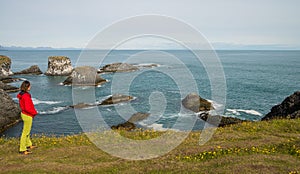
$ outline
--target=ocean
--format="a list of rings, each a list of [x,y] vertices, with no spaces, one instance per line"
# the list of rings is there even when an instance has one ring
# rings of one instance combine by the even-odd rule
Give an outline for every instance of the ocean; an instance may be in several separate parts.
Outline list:
[[[243,51],[229,50],[216,51],[224,72],[226,92],[226,103],[221,104],[212,100],[212,85],[209,76],[205,68],[195,57],[191,52],[184,50],[172,50],[157,52],[151,52],[143,55],[147,61],[137,61],[142,50],[116,50],[109,53],[102,62],[87,62],[87,65],[92,65],[97,68],[109,63],[120,62],[125,62],[130,59],[130,63],[142,66],[141,70],[136,72],[128,72],[124,73],[132,78],[129,85],[122,83],[122,79],[115,77],[122,73],[108,74],[101,74],[103,78],[108,79],[107,83],[97,87],[76,87],[84,92],[77,94],[82,98],[86,97],[85,93],[90,90],[94,95],[97,103],[114,94],[119,86],[127,87],[127,92],[135,98],[132,102],[96,108],[109,126],[118,124],[126,121],[119,114],[117,108],[130,108],[138,112],[154,112],[160,117],[139,122],[138,125],[142,127],[163,130],[174,128],[175,123],[177,129],[185,130],[190,118],[195,116],[181,114],[181,101],[184,97],[176,80],[185,79],[183,67],[191,73],[197,86],[198,92],[202,97],[213,102],[215,108],[220,107],[224,108],[222,115],[257,121],[270,111],[273,106],[279,103],[294,92],[300,89],[300,51],[260,51],[247,50]],[[29,80],[32,84],[31,93],[35,106],[39,113],[33,121],[32,134],[61,135],[79,134],[83,131],[78,121],[74,109],[67,107],[73,104],[73,96],[74,92],[72,86],[66,86],[60,85],[67,77],[53,77],[42,75],[19,75],[18,77]],[[47,69],[48,56],[66,56],[70,58],[74,67],[77,62],[86,62],[82,60],[78,61],[78,57],[82,54],[80,50],[11,50],[7,51],[0,51],[0,54],[8,56],[12,59],[12,71],[16,72],[37,64],[44,73]],[[22,124],[20,123],[6,131],[0,136],[15,137],[20,136]],[[185,66],[181,66],[171,61],[156,62],[164,59],[166,55],[175,57]],[[103,55],[104,51],[89,51],[87,55],[95,60]],[[197,117],[192,129],[194,130],[203,129],[203,122]],[[176,78],[171,77],[167,70],[175,72]],[[156,67],[142,67],[153,63],[158,63]],[[11,93],[12,98],[17,102],[16,93]],[[11,85],[19,86],[22,82],[16,82]]]

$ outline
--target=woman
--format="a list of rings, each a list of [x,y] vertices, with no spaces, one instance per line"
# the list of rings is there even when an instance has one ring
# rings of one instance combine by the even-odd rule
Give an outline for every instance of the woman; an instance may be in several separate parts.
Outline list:
[[[22,111],[21,113],[21,117],[23,121],[23,127],[22,134],[20,140],[20,147],[19,152],[22,154],[26,155],[32,153],[29,149],[36,148],[36,146],[33,146],[31,141],[30,138],[30,133],[32,125],[32,121],[35,115],[37,115],[37,112],[33,104],[30,93],[29,92],[31,88],[30,82],[28,81],[24,81],[21,85],[20,89],[20,93],[16,96],[19,100],[19,104]]]

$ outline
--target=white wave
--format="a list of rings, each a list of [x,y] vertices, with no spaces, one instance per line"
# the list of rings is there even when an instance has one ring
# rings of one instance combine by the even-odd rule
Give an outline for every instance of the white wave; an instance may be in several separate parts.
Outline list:
[[[70,107],[55,107],[50,110],[45,111],[41,111],[37,112],[41,115],[50,114],[56,114],[63,111],[68,109]]]
[[[148,67],[159,67],[162,65],[155,63],[142,63],[138,64],[134,64],[134,66],[143,68]]]
[[[143,123],[144,122],[139,122],[140,125],[145,127],[153,129],[159,131],[164,131],[171,130],[167,128],[163,128],[163,124],[154,123],[150,125]]]
[[[216,111],[217,110],[218,110],[223,107],[223,105],[216,102],[212,100],[207,99],[207,102],[208,100],[211,104],[212,102],[212,104]]]
[[[227,111],[232,113],[233,114],[237,115],[241,115],[240,112],[241,112],[253,115],[262,116],[263,114],[255,110],[251,110],[239,109],[226,109]]]
[[[28,79],[22,78],[18,78],[22,81],[26,81]]]
[[[243,112],[249,114],[261,116],[264,115],[259,112],[254,110],[247,110],[239,109],[236,111]]]
[[[241,115],[237,110],[233,109],[226,109],[227,111],[235,115]]]
[[[62,101],[47,101],[39,100],[35,98],[32,98],[33,104],[35,105],[42,104],[46,104],[50,105],[62,103]]]

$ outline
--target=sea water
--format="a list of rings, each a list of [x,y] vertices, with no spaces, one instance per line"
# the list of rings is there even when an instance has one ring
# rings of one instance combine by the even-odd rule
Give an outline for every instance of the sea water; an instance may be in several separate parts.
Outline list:
[[[100,102],[114,93],[113,84],[122,85],[129,87],[124,91],[136,98],[132,102],[115,105],[96,107],[108,126],[119,124],[125,121],[116,108],[132,108],[137,112],[155,112],[156,115],[138,123],[138,126],[160,130],[172,129],[176,123],[176,129],[185,130],[190,119],[196,119],[195,125],[191,128],[195,130],[203,128],[203,121],[194,115],[181,113],[181,101],[184,97],[176,80],[186,78],[182,74],[184,67],[191,73],[197,86],[198,92],[202,97],[211,101],[215,107],[224,107],[222,115],[257,121],[270,111],[271,107],[279,103],[286,97],[300,89],[300,51],[216,51],[217,55],[220,61],[226,82],[226,101],[225,106],[212,100],[211,82],[204,66],[200,64],[190,51],[182,50],[171,50],[152,53],[145,55],[148,62],[129,62],[142,65],[156,63],[156,67],[144,67],[139,71],[122,73],[132,78],[129,85],[122,84],[122,80],[115,81],[116,74],[102,74],[101,76],[109,81],[99,87],[76,87],[84,93],[91,91],[94,96],[96,102]],[[69,107],[73,102],[73,87],[60,85],[67,77],[37,75],[19,75],[18,77],[29,80],[32,84],[31,94],[35,106],[40,114],[35,117],[31,133],[37,134],[58,135],[76,134],[82,131],[74,110]],[[32,65],[38,65],[43,72],[47,71],[48,56],[68,56],[75,67],[81,54],[81,50],[19,50],[17,51],[1,51],[0,54],[9,56],[12,60],[12,71],[16,72],[25,69]],[[132,55],[138,55],[142,50],[115,50],[106,55],[104,51],[88,51],[88,56],[98,60],[101,56],[105,56],[102,62],[86,62],[87,65],[92,65],[97,68],[109,63],[128,61]],[[7,136],[20,136],[22,124],[18,124],[1,134]],[[154,62],[157,58],[163,60],[165,55],[172,55],[182,62],[184,66],[179,66],[171,61]],[[163,72],[175,71],[175,78],[169,76],[171,75]],[[16,93],[11,93],[12,98],[17,102]],[[86,115],[86,120],[92,119],[95,115],[90,116]],[[11,84],[16,86],[20,85],[22,81]],[[82,98],[87,97],[83,94]]]

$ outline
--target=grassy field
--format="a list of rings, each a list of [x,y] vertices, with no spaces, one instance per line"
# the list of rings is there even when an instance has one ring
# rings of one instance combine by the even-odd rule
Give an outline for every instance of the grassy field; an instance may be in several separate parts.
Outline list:
[[[97,148],[84,134],[72,136],[59,137],[33,136],[33,142],[40,147],[33,149],[33,154],[27,156],[18,154],[18,150],[19,140],[15,138],[10,139],[4,138],[0,138],[0,173],[289,173],[291,174],[300,173],[300,119],[293,120],[273,120],[268,122],[264,122],[243,123],[223,128],[218,128],[212,138],[205,144],[200,147],[199,142],[200,132],[193,132],[176,148],[169,153],[157,158],[146,160],[137,160],[139,161],[121,159],[110,155]],[[151,130],[143,131],[139,131],[131,132],[119,131],[120,135],[136,139],[150,139],[165,133]]]

